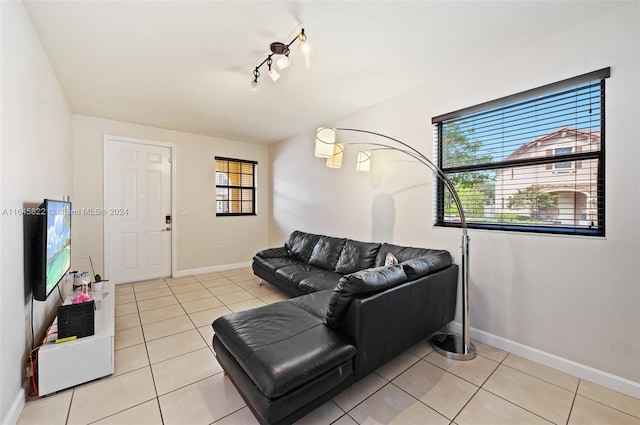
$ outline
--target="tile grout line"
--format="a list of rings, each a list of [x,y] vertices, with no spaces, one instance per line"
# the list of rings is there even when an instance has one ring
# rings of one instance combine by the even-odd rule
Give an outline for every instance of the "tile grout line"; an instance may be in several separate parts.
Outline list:
[[[488,381],[492,377],[508,356],[507,354],[503,359],[499,361],[496,367],[482,383],[477,389],[474,393],[453,418],[451,423],[454,423],[456,419],[460,414],[468,405],[474,398]],[[482,356],[476,349],[476,354],[486,358],[488,357]],[[488,359],[494,361],[496,360],[490,359]],[[508,402],[510,403],[515,405],[514,403]],[[465,378],[460,378],[463,379]]]
[[[114,412],[108,415],[86,423],[86,425],[88,425],[96,423],[108,418],[110,418],[114,416],[140,406],[144,404],[158,399],[155,397],[148,400],[143,401],[139,403],[126,408],[120,411]]]
[[[453,421],[447,417],[439,411],[434,408],[411,394],[391,381],[387,383],[392,385],[399,390],[403,392],[415,400],[419,403],[430,409],[447,420],[447,421]]]
[[[248,408],[245,402],[245,405],[238,409],[234,411],[233,411],[226,415],[214,420],[213,422],[209,423],[209,425],[213,425],[218,422],[236,413],[245,408]],[[244,403],[244,400],[243,401]]]
[[[568,425],[571,418],[571,417],[575,403],[578,394],[577,394],[581,379],[579,379],[578,384],[576,387],[576,391],[574,393],[568,416],[565,422],[566,425]]]
[[[383,376],[375,370],[376,371],[371,372],[377,375],[386,382],[386,383],[345,412],[352,420],[357,423],[357,421],[348,413],[351,412],[363,403],[385,388],[387,385],[391,384],[397,388],[405,393],[412,398],[423,404],[437,413],[444,417],[441,413],[417,399],[403,389],[392,383],[392,380],[396,378],[421,361],[434,350],[432,349],[430,352],[421,357],[414,354],[410,353],[419,359],[410,366],[403,370],[392,379],[388,380]],[[339,405],[337,406],[344,411]],[[330,400],[333,401],[333,398]],[[337,405],[337,403],[333,402]],[[449,419],[445,417],[447,420]]]
[[[570,390],[559,385],[555,383],[541,378],[537,376],[517,368],[513,366],[507,365],[509,364],[504,364],[504,366],[509,368],[541,381],[554,386],[560,389],[570,392],[577,393],[577,389],[578,387],[576,385],[576,390]],[[550,368],[547,366],[537,363],[535,364],[537,364],[550,369],[556,371],[556,369]],[[572,375],[566,375],[576,378],[580,381],[580,378],[578,378]]]
[[[211,352],[215,356],[213,352],[212,346],[209,346],[203,335],[199,331],[195,323],[180,301],[178,300],[180,306],[194,327],[194,329],[191,329],[156,339],[156,340],[173,336],[194,330],[196,331],[205,344],[205,347],[203,347],[180,354],[155,363],[156,364],[177,358],[181,356],[201,350],[205,348]],[[163,396],[184,388],[193,384],[204,380],[223,372],[223,370],[188,384],[174,389],[161,396]],[[154,388],[156,392],[156,397],[158,401],[158,405],[160,406],[159,398],[160,398],[155,382],[155,376],[154,379]],[[153,370],[150,356],[149,359],[149,366],[153,375]],[[147,355],[149,356],[147,342],[145,338],[145,347],[147,351]],[[169,286],[169,288],[174,295],[173,288]],[[162,414],[162,410],[160,407],[160,413]],[[214,298],[218,298],[214,294]],[[222,306],[226,306],[224,302]],[[196,278],[197,283],[201,283],[197,280]],[[195,283],[194,281],[189,283]]]
[[[155,394],[156,395],[155,399],[158,406],[158,409],[162,423],[164,425],[164,419],[162,414],[162,410],[160,404],[155,378],[149,353],[149,351],[142,321],[142,317],[140,315],[140,311],[137,304],[137,296],[135,296],[136,300],[136,305],[138,312],[141,330],[143,338],[143,342],[145,347],[145,351],[147,358],[149,370],[151,377]],[[134,293],[135,295],[135,288]]]
[[[151,372],[151,378],[153,382],[153,385],[156,396],[154,397],[158,406],[160,417],[164,425],[164,417],[162,414],[162,409],[160,403],[160,396],[157,389],[152,365],[160,363],[169,360],[177,358],[183,355],[192,353],[203,349],[199,348],[177,356],[171,357],[155,363],[151,363],[151,359],[149,355],[149,351],[147,343],[148,342],[144,337],[144,329],[142,329],[143,335],[143,342],[142,342],[145,346],[145,350],[147,354],[147,360],[149,361],[149,365],[134,370],[141,370],[145,367],[149,367],[149,371]],[[217,375],[223,372],[221,371],[205,377],[196,381],[180,387],[174,389],[161,396],[167,395],[179,390],[216,375]],[[114,413],[105,417],[109,417],[126,411],[145,403],[146,403],[154,399],[150,399],[143,402],[134,406],[131,406],[123,410]],[[197,330],[197,328],[191,319],[187,313],[188,316],[195,328],[188,331],[178,332],[179,333],[189,332],[195,329],[204,341],[204,337]],[[178,334],[172,334],[162,338],[170,337]],[[210,348],[207,343],[206,348],[210,350]],[[124,373],[129,373],[135,371],[133,370]],[[104,419],[103,417],[98,420]],[[156,321],[151,323],[157,323]],[[151,341],[156,341],[156,339]],[[140,313],[138,310],[138,314]]]
[[[154,387],[155,397],[159,412],[162,423],[164,424],[164,418],[160,402],[160,396],[157,387],[148,348],[147,341],[144,334],[144,329],[142,325],[142,320],[140,316],[141,328],[143,335],[143,339],[145,346],[145,350],[147,354],[147,358],[149,362],[149,367],[151,374]],[[195,329],[204,341],[204,338],[197,329],[198,329],[193,321],[189,315],[184,308],[181,301],[177,299],[176,295],[171,286],[165,281],[165,283],[173,295],[184,312],[191,322]],[[175,389],[163,395],[169,394],[185,387],[184,386]],[[169,360],[180,356],[175,356],[171,358],[162,361]],[[208,345],[205,340],[205,347],[209,349]],[[189,352],[190,353],[198,350],[194,350]],[[210,378],[208,377],[202,378],[204,379]],[[138,315],[140,312],[138,308]],[[182,354],[188,354],[187,352]],[[200,382],[201,380],[195,381]],[[210,376],[214,376],[214,374]],[[190,383],[190,385],[194,383]]]
[[[431,349],[432,350],[422,356],[417,355],[408,351],[405,351],[418,358],[418,360],[405,369],[404,369],[389,381],[376,370],[372,372],[387,382],[371,394],[359,402],[346,412],[347,415],[367,400],[385,388],[389,384],[391,384],[398,389],[406,394],[410,397],[424,405],[446,419],[451,421],[451,420],[435,409],[427,404],[418,399],[394,383],[392,381],[411,368],[423,360],[431,365],[438,367],[438,366],[426,360],[426,357],[435,351]],[[440,368],[445,372],[457,377],[457,376],[444,369]],[[428,340],[427,336],[424,340]],[[475,384],[471,383],[473,385],[477,387]],[[349,415],[352,420],[353,418]]]
[[[68,425],[70,417],[71,408],[73,401],[73,395],[74,397],[76,387],[75,386],[72,390],[68,408],[67,409],[67,413],[65,421],[65,425]]]
[[[154,391],[156,395],[155,399],[159,402],[152,369],[144,336],[144,331],[141,324],[141,331],[143,335],[143,342],[140,343],[145,345],[145,351],[147,354],[147,358],[149,361],[149,365],[145,366],[125,372],[119,375],[115,375],[115,352],[119,350],[114,350],[114,374],[110,375],[109,378],[116,376],[120,376],[148,367],[151,375],[154,387]],[[88,423],[94,423],[99,421],[119,414],[153,400],[153,398],[129,407],[127,408],[110,414],[101,418],[100,418]],[[132,289],[132,293],[134,296],[134,302],[136,305],[136,309],[138,316],[138,318],[141,322],[140,313],[137,303],[138,303],[135,290],[133,288],[133,284],[131,284]],[[72,389],[72,395],[66,422],[64,422],[68,425],[73,397],[77,388],[77,386]],[[98,382],[104,378],[100,378],[91,382]],[[114,330],[114,347],[115,345],[115,328]],[[133,344],[131,347],[141,344]],[[162,419],[162,414],[160,409],[160,414]],[[120,349],[128,348],[128,347],[124,347]]]
[[[504,366],[511,369],[533,378],[562,390],[573,393],[573,397],[566,423],[567,425],[573,411],[574,404],[578,394],[578,390],[580,382],[583,379],[578,378],[578,384],[575,391],[568,390],[565,388],[553,383],[543,379],[511,366],[504,364]],[[616,410],[620,411],[606,404],[593,400],[594,401],[599,403],[604,406]],[[510,401],[490,391],[485,389],[485,390],[496,396],[501,398],[506,401]],[[551,420],[543,417],[538,414],[530,412],[550,422]],[[529,410],[512,402],[511,403],[528,411]]]
[[[488,382],[489,378],[483,383],[482,389],[490,394],[494,395],[494,396],[499,398],[510,404],[515,406],[529,413],[542,419],[543,420],[552,424],[553,423],[551,420],[544,417],[539,414],[532,411],[525,407],[520,405],[497,394],[483,387]],[[500,366],[504,366],[517,371],[525,374],[528,376],[532,376],[521,371],[517,369],[511,367],[504,363],[510,353],[509,352],[501,362],[500,360],[499,366],[492,372],[491,377],[497,371]],[[546,382],[546,381],[540,379],[541,381]]]
[[[626,411],[621,410],[618,408],[587,396],[582,394],[579,394],[576,390],[576,399],[578,395],[579,396],[608,408],[616,411],[623,414],[631,417],[635,419],[640,419],[640,417]],[[589,382],[591,381],[586,381]],[[610,390],[613,391],[615,390]],[[622,394],[625,395],[627,394]]]

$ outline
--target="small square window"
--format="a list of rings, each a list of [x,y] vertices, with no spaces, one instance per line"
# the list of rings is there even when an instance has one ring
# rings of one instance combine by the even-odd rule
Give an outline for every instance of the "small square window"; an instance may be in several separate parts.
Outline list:
[[[256,172],[257,162],[245,160],[215,157],[216,167],[216,174],[215,178],[216,186],[216,216],[223,216],[256,215],[256,206],[255,202],[256,196]]]

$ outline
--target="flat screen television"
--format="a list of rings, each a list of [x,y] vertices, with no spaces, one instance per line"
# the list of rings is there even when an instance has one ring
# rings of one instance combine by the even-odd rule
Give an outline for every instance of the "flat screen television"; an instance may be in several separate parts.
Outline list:
[[[56,287],[70,269],[71,259],[71,203],[69,202],[45,199],[38,209],[34,253],[33,298],[39,301],[45,301],[49,295]]]

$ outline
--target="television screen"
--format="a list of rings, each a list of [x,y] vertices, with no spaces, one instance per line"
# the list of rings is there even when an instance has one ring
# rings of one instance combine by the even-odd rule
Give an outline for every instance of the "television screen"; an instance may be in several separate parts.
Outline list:
[[[67,202],[50,200],[45,200],[41,207],[44,214],[39,230],[44,238],[44,264],[40,265],[44,267],[44,298],[46,299],[51,292],[70,269],[71,257],[71,203]],[[35,292],[41,297],[42,292],[41,289]]]
[[[70,252],[71,240],[71,204],[66,202],[46,200],[46,255],[46,295],[50,293],[69,270],[71,258]]]

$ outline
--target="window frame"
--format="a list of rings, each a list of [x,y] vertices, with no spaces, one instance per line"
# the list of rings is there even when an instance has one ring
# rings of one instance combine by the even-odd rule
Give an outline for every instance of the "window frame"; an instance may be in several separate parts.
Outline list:
[[[554,173],[564,173],[575,172],[575,165],[582,161],[598,160],[596,183],[597,209],[597,224],[594,228],[577,225],[549,225],[537,224],[529,225],[505,223],[477,222],[467,220],[467,228],[549,234],[561,234],[605,237],[605,89],[605,80],[610,77],[610,68],[604,68],[599,70],[477,105],[431,118],[434,129],[434,148],[438,167],[446,174],[451,174],[474,171],[496,171],[502,169],[516,170],[520,167],[546,165],[547,169],[552,168]],[[571,154],[555,155],[542,157],[522,158],[508,160],[506,159],[454,167],[443,167],[443,125],[456,119],[496,108],[504,108],[545,95],[590,83],[595,84],[599,82],[600,112],[600,147],[598,151],[584,152],[574,149]],[[439,179],[435,185],[434,226],[441,227],[461,227],[460,223],[447,218],[445,207],[445,186]],[[571,167],[556,168],[555,164],[571,163]]]
[[[234,216],[257,216],[256,208],[257,180],[257,161],[215,156],[215,185],[216,189],[215,196],[215,209],[217,217]],[[246,190],[250,190],[252,195],[251,198],[251,210],[250,212],[218,212],[218,189],[227,189],[229,193],[232,191],[239,191],[240,195],[240,200],[226,199],[228,211],[230,211],[231,202],[238,201],[242,211],[242,203],[247,201],[242,201],[242,192]],[[252,178],[252,182],[251,186],[242,186],[242,176],[250,175],[242,172],[242,167],[250,164],[252,170],[251,174]],[[240,185],[231,184],[232,179],[229,176],[229,174],[238,174],[240,177]],[[240,170],[238,173],[231,173],[229,170],[229,163],[237,163]],[[217,161],[224,161],[228,162],[226,171],[218,170]],[[218,172],[226,177],[227,183],[224,185],[218,184]]]

